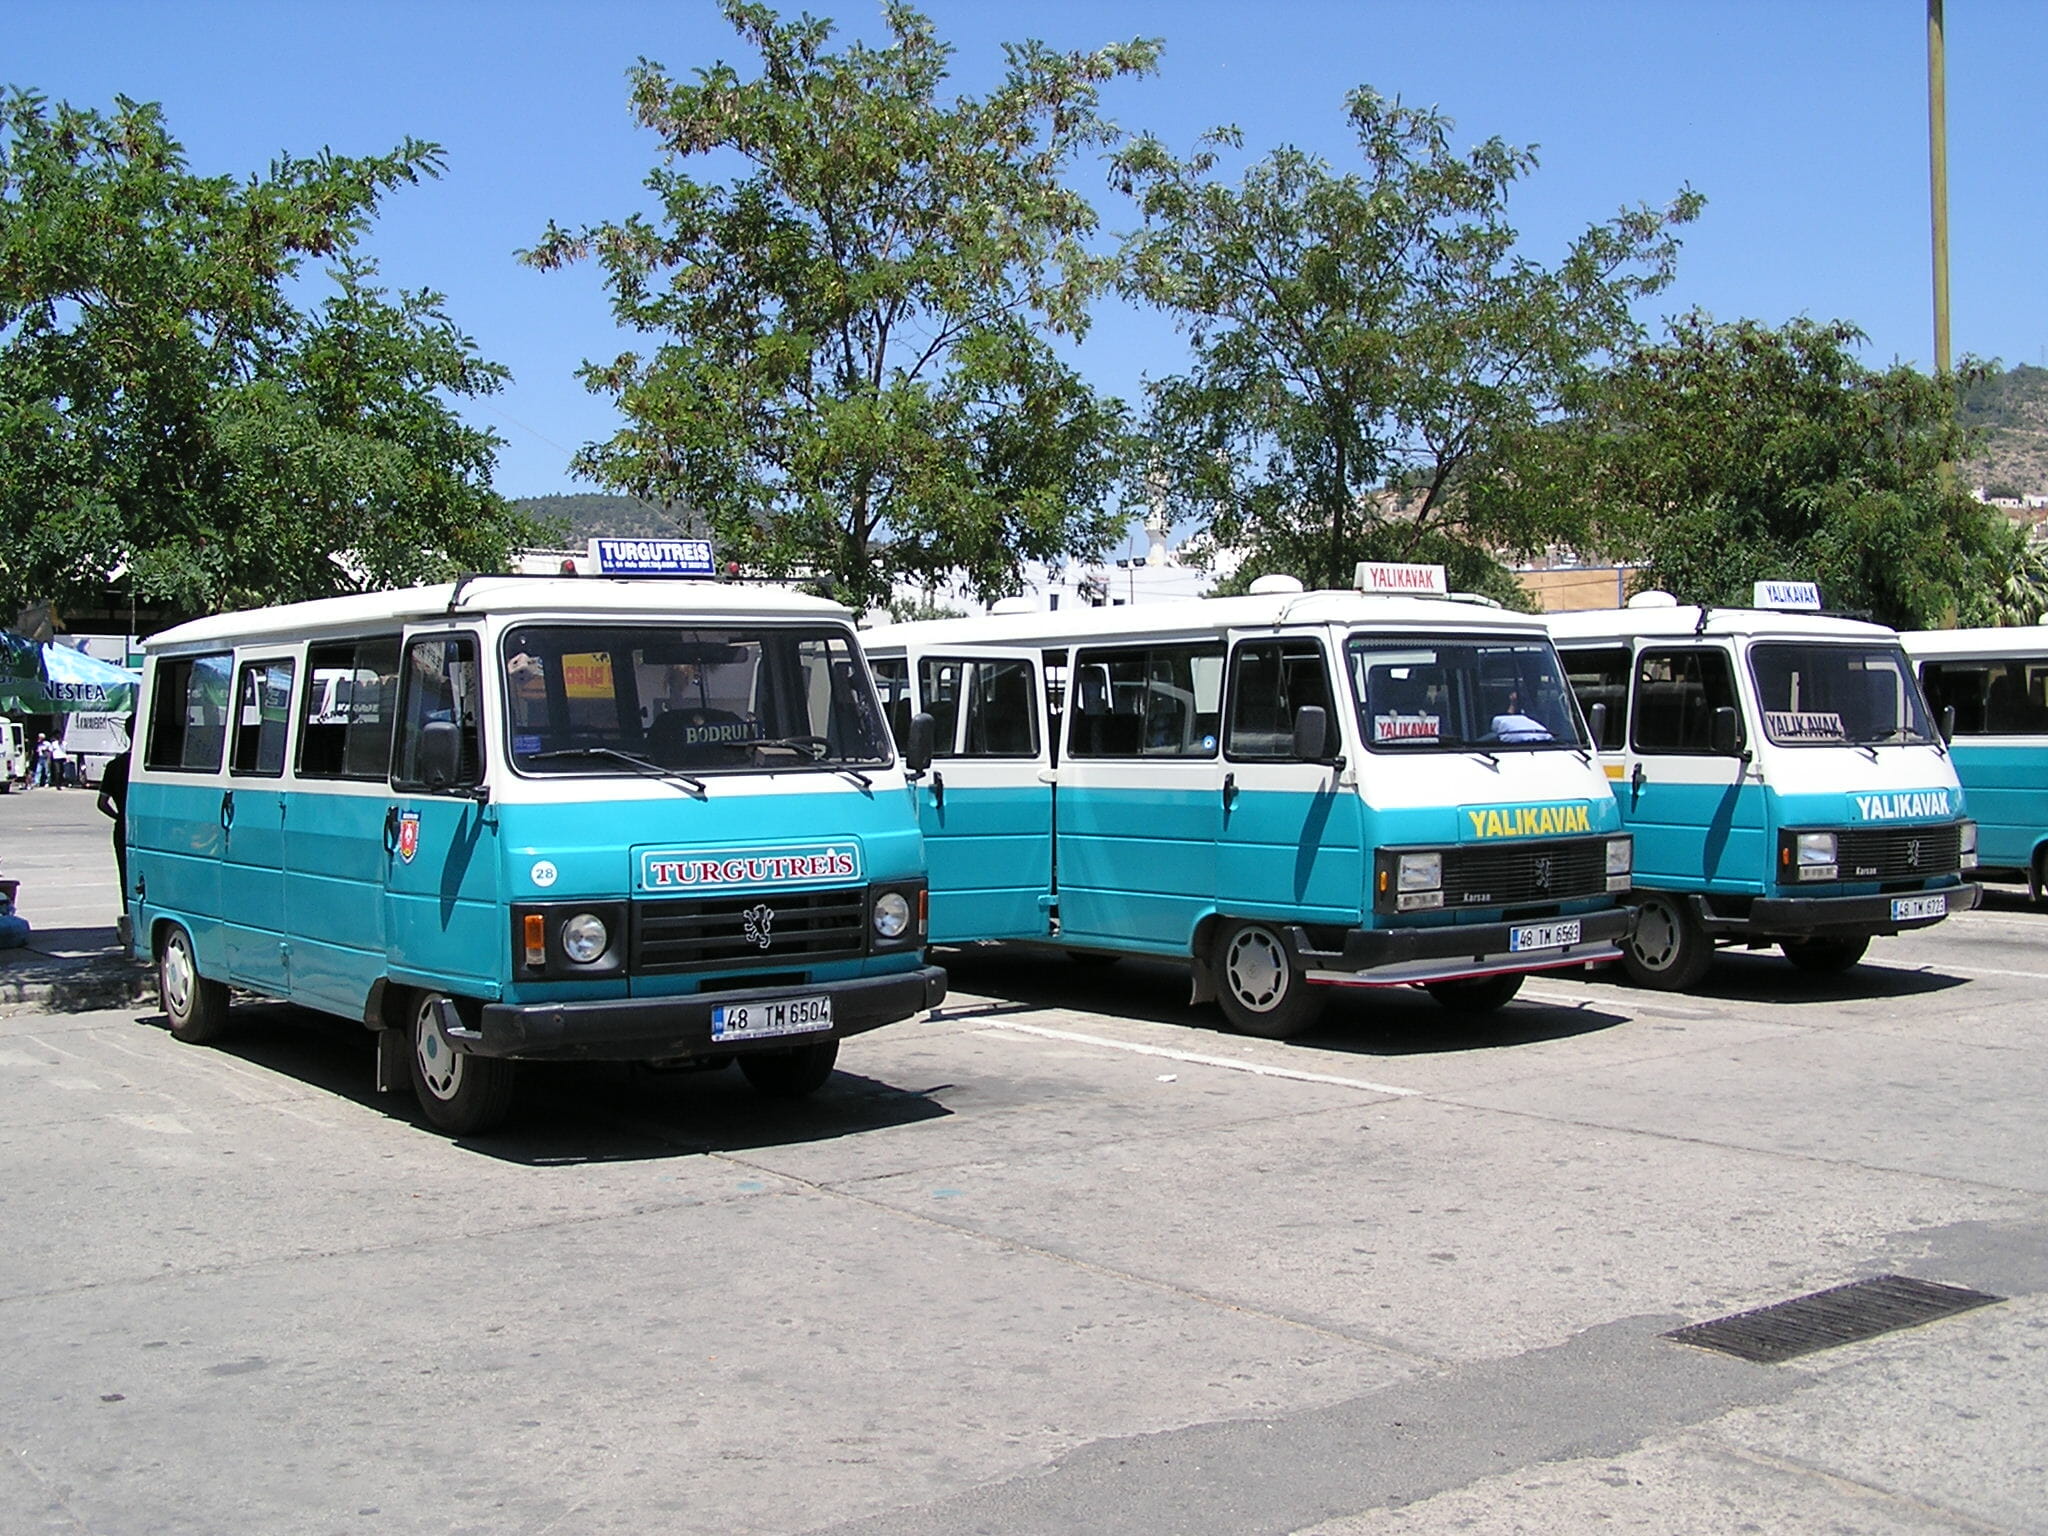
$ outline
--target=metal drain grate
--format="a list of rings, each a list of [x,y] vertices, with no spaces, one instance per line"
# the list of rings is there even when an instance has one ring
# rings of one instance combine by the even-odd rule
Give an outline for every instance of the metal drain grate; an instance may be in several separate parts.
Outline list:
[[[1762,1308],[1670,1331],[1664,1337],[1761,1363],[1775,1363],[1804,1354],[1862,1340],[2004,1300],[2000,1297],[1965,1288],[1893,1275],[1886,1275],[1831,1288]]]

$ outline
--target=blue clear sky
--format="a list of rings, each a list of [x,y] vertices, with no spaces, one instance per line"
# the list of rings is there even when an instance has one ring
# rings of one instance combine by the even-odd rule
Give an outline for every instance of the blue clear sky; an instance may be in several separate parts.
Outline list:
[[[1662,203],[1687,182],[1709,198],[1705,217],[1687,232],[1677,283],[1654,303],[1651,318],[1698,306],[1723,319],[1848,318],[1869,333],[1868,361],[1931,361],[1925,0],[1042,0],[1028,5],[928,0],[965,92],[984,91],[1001,71],[1000,42],[1030,36],[1070,49],[1141,35],[1166,39],[1162,74],[1114,89],[1106,109],[1126,129],[1152,129],[1183,150],[1208,125],[1236,122],[1252,154],[1289,142],[1349,164],[1342,96],[1360,83],[1451,114],[1461,146],[1493,135],[1539,147],[1541,167],[1517,189],[1510,210],[1531,255],[1552,258],[1576,231],[1631,202]],[[278,152],[384,152],[408,134],[445,146],[445,178],[392,196],[369,246],[391,284],[443,290],[455,320],[516,377],[509,390],[470,411],[504,438],[496,483],[511,496],[571,490],[569,451],[615,426],[610,407],[573,378],[578,362],[619,348],[595,269],[540,275],[513,262],[552,218],[570,227],[641,208],[656,144],[627,114],[624,71],[643,55],[680,74],[721,59],[749,60],[710,0],[449,3],[7,0],[0,4],[0,82],[103,108],[117,93],[161,102],[195,169],[208,174],[257,172]],[[2030,363],[2047,362],[2048,116],[2041,103],[2048,11],[2045,0],[1947,0],[1953,350]],[[1104,313],[1078,358],[1098,384],[1134,400],[1142,379],[1182,367],[1180,339],[1154,316]],[[861,36],[880,33],[874,0],[813,0],[809,8]],[[1112,231],[1131,221],[1092,165],[1076,168]]]

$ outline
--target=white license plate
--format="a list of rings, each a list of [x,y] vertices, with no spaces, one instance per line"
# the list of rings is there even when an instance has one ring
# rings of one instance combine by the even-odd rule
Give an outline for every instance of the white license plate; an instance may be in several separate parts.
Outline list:
[[[1893,921],[1945,917],[1947,912],[1946,893],[1894,898],[1891,904],[1891,912]]]
[[[821,995],[730,1003],[713,1008],[711,1029],[712,1039],[722,1041],[788,1035],[829,1030],[832,1026],[831,1001],[829,995]]]
[[[1519,926],[1510,930],[1509,950],[1516,953],[1564,947],[1581,942],[1582,924],[1577,920]]]

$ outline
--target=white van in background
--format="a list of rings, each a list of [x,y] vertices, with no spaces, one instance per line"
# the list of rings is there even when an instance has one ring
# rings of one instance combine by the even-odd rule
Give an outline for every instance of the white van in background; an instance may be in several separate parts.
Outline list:
[[[29,753],[23,728],[18,721],[0,720],[0,794],[10,793],[17,787],[26,788],[30,782],[34,761]]]

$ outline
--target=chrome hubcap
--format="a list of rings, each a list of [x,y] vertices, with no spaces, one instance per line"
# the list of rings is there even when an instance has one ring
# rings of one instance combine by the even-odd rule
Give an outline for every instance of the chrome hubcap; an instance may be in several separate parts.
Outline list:
[[[1284,993],[1286,974],[1284,957],[1270,936],[1258,931],[1247,931],[1234,937],[1226,957],[1226,973],[1234,996],[1247,1008],[1262,1012],[1276,1006]]]
[[[166,1009],[182,1017],[189,1012],[193,992],[194,970],[190,954],[181,936],[175,936],[168,941],[161,966],[161,983]]]
[[[461,1085],[463,1054],[453,1049],[439,1028],[431,1001],[420,1004],[414,1028],[415,1053],[421,1078],[430,1093],[442,1101],[453,1097]]]

